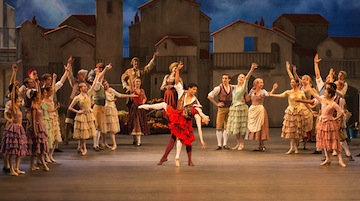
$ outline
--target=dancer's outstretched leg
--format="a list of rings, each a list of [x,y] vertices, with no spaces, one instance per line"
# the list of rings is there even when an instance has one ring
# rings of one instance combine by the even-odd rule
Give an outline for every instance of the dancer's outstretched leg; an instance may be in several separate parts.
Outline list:
[[[138,106],[139,109],[143,109],[147,110],[152,109],[159,110],[164,109],[166,111],[167,104],[164,102],[160,102],[162,103],[149,104],[145,104]]]

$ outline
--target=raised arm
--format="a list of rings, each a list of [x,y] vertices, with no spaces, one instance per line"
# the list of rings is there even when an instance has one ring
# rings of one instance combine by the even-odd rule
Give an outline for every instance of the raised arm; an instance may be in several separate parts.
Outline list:
[[[66,66],[65,68],[65,72],[64,73],[60,79],[59,82],[62,84],[64,84],[66,80],[67,76],[68,78],[69,72],[70,67]]]
[[[258,66],[258,64],[256,63],[252,63],[251,67],[249,71],[245,77],[245,79],[247,82],[250,78],[253,72]]]
[[[269,96],[274,93],[274,92],[278,87],[278,85],[279,84],[275,83],[274,82],[272,90],[268,93],[264,95],[266,96]]]
[[[334,82],[335,78],[334,80],[335,72],[333,68],[330,68],[328,76],[329,78],[328,82],[329,81],[330,82]]]
[[[95,77],[95,78],[92,85],[91,86],[91,87],[88,92],[89,93],[93,91],[91,90],[96,90],[96,91],[100,89],[100,82],[99,80],[104,77],[105,73],[112,68],[111,62],[110,64],[109,64],[104,68],[102,72],[98,73],[97,74]]]
[[[297,69],[296,65],[292,65],[293,69],[293,74],[295,79],[300,81],[300,78],[298,74],[297,73]]]
[[[180,81],[181,80],[180,75],[180,70],[183,68],[183,64],[181,60],[175,70],[175,85],[177,85]]]
[[[15,101],[16,93],[16,76],[18,68],[18,67],[15,63],[13,66],[12,64],[13,73],[12,71],[12,75],[11,79],[12,77],[11,84],[13,85],[11,91],[10,98],[11,96],[11,110],[14,114],[16,112],[15,109],[16,99]]]
[[[314,58],[314,70],[316,79],[320,79],[321,77],[319,66],[319,61],[320,63],[321,59],[320,60],[317,53]]]
[[[102,72],[99,73],[99,75],[98,79],[100,79],[105,76],[105,73],[112,68],[112,66],[110,62],[107,66],[106,65]]]
[[[155,60],[156,56],[160,53],[156,51],[156,53],[155,51],[151,60],[150,60],[148,64],[144,67],[144,71],[145,73],[149,73],[151,70],[155,65]]]
[[[53,72],[52,79],[52,85],[51,85],[53,93],[55,94],[56,92],[56,81],[57,75],[54,73]]]
[[[68,76],[67,77],[70,85],[72,88],[75,83],[75,78],[73,74],[72,66],[70,64],[70,67],[68,71],[69,71]],[[67,68],[67,66],[64,66],[64,68]]]
[[[290,79],[293,79],[294,78],[293,74],[292,74],[290,69],[290,65],[289,61],[286,61],[286,70]]]

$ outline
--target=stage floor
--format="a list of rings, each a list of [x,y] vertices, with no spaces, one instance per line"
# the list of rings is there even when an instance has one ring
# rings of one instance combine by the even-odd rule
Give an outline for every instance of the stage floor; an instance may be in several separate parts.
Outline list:
[[[330,166],[319,166],[324,155],[312,155],[316,143],[308,143],[308,150],[299,149],[301,153],[288,155],[283,154],[289,149],[289,141],[280,138],[281,129],[277,128],[270,129],[270,141],[265,142],[266,152],[257,152],[251,151],[257,147],[257,141],[246,141],[244,151],[225,150],[215,151],[216,145],[215,128],[204,128],[204,138],[207,145],[207,150],[201,150],[199,139],[193,143],[193,160],[195,167],[187,166],[187,156],[184,146],[181,155],[181,167],[176,167],[174,163],[175,148],[170,154],[167,162],[160,166],[156,165],[162,155],[169,140],[168,134],[144,136],[142,146],[138,148],[132,145],[132,137],[125,135],[117,135],[118,147],[117,151],[105,150],[98,152],[91,150],[92,140],[88,140],[88,154],[84,156],[79,156],[76,151],[76,141],[71,141],[69,145],[61,145],[62,153],[55,153],[56,164],[49,164],[50,171],[46,172],[41,170],[29,172],[29,158],[22,159],[21,169],[27,173],[16,177],[4,173],[0,174],[0,201],[32,200],[41,201],[63,200],[90,201],[95,200],[110,201],[114,200],[179,201],[202,201],[215,200],[219,201],[238,200],[337,200],[360,200],[360,157],[354,157],[355,161],[351,162],[344,156],[344,160],[348,167],[343,168],[338,165],[337,157],[332,157],[332,162]],[[350,146],[353,156],[360,153],[360,138],[352,139]],[[235,136],[230,136],[229,143],[230,147],[235,145]]]

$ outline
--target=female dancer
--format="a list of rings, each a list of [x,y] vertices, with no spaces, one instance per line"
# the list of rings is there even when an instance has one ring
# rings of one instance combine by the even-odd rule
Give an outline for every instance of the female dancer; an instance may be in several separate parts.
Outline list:
[[[20,174],[24,174],[25,172],[20,170],[19,168],[21,157],[26,155],[27,151],[27,140],[25,131],[22,125],[22,113],[19,107],[20,100],[16,92],[16,75],[18,68],[16,65],[13,65],[13,74],[14,74],[13,78],[12,83],[9,88],[11,92],[10,97],[11,97],[10,110],[5,112],[4,116],[6,120],[11,123],[4,129],[3,138],[1,144],[1,151],[5,156],[7,164],[10,169],[10,175],[14,176],[18,176]],[[15,166],[13,166],[12,159],[13,156],[16,156]]]
[[[306,145],[308,140],[310,141],[312,138],[312,132],[314,125],[314,118],[312,112],[311,113],[312,109],[311,110],[307,109],[307,105],[303,104],[300,105],[304,108],[303,112],[304,111],[306,122],[306,127],[305,129],[306,135],[303,139],[303,149],[306,150]],[[304,92],[306,99],[307,100],[311,100],[311,95],[310,91],[314,91],[315,93],[315,89],[312,86],[311,81],[311,77],[308,75],[303,75],[301,79],[301,85],[300,89]],[[296,66],[293,65],[293,71],[294,75],[293,77],[290,71],[290,65],[288,61],[286,65],[290,79],[294,78],[300,80],[300,79],[296,71]]]
[[[346,168],[346,164],[343,161],[341,153],[342,149],[340,142],[339,135],[338,133],[340,128],[339,121],[338,121],[344,114],[339,105],[332,99],[335,95],[335,90],[331,88],[326,88],[323,97],[321,97],[312,91],[311,90],[311,94],[321,103],[321,114],[319,118],[317,125],[317,131],[318,139],[316,145],[318,149],[325,149],[325,157],[326,157],[324,162],[320,164],[321,166],[331,164],[330,155],[330,151],[335,150],[338,154],[339,165]],[[337,116],[333,117],[335,111],[337,112]]]
[[[128,128],[131,135],[133,135],[134,139],[134,144],[137,148],[141,146],[141,135],[146,135],[150,134],[150,131],[147,123],[147,119],[145,110],[139,109],[138,110],[138,106],[143,104],[145,103],[147,99],[145,93],[145,92],[141,87],[141,80],[138,76],[133,80],[131,80],[133,84],[134,85],[130,87],[130,92],[136,95],[137,95],[137,97],[133,97],[133,102],[131,106],[129,111]]]
[[[50,145],[49,143],[50,150],[49,154],[49,158],[51,162],[56,162],[54,158],[53,159],[54,149],[58,143],[62,141],[61,136],[59,121],[58,110],[60,106],[59,102],[55,107],[54,99],[54,95],[57,75],[53,74],[51,87],[45,87],[43,103],[46,104],[48,115],[51,131],[51,139],[49,136]]]
[[[164,90],[164,102],[176,109],[178,99],[176,89],[174,88],[175,82],[175,70],[179,63],[177,62],[173,62],[169,67],[170,74],[165,75],[163,82],[160,88],[160,90]],[[180,80],[181,84],[183,84],[182,81],[183,80]]]
[[[69,106],[68,110],[75,112],[76,116],[74,120],[74,139],[78,139],[79,141],[77,150],[80,155],[84,156],[87,152],[86,143],[86,139],[94,137],[96,132],[95,123],[95,118],[93,113],[91,109],[91,99],[90,95],[94,89],[95,84],[99,76],[97,75],[92,85],[89,90],[86,83],[84,82],[79,83],[80,94],[74,97],[74,98]],[[78,110],[74,108],[77,103],[80,109]]]
[[[227,131],[230,135],[231,133],[235,135],[237,139],[237,145],[231,149],[235,150],[243,150],[244,146],[244,137],[246,133],[247,128],[248,112],[248,106],[246,105],[244,97],[247,90],[248,82],[251,76],[252,72],[256,69],[258,65],[256,63],[252,63],[250,70],[247,75],[241,74],[238,77],[238,82],[237,86],[233,89],[232,100],[231,107],[230,105],[227,127]]]
[[[115,134],[119,132],[120,131],[120,127],[119,122],[117,109],[115,104],[116,98],[117,97],[121,98],[134,97],[138,97],[137,95],[133,95],[133,94],[130,95],[126,94],[122,94],[118,92],[114,89],[110,87],[108,82],[104,79],[102,83],[104,87],[105,91],[106,99],[105,108],[106,120],[105,118],[107,134],[108,133],[110,133],[113,145],[111,147],[107,144],[106,139],[107,138],[103,137],[103,144],[112,150],[116,150],[117,146],[115,136]]]
[[[50,157],[50,156],[54,151],[53,142],[54,144],[54,137],[52,131],[52,129],[49,116],[48,105],[46,102],[48,102],[49,96],[49,95],[51,92],[51,87],[49,86],[41,88],[41,90],[42,98],[40,106],[43,112],[43,121],[46,128],[46,131],[48,139],[48,143],[49,153],[48,152],[45,156],[45,162],[53,163]],[[38,161],[38,163],[41,163],[41,161]]]
[[[39,85],[37,82],[37,87],[38,91],[31,91],[30,98],[32,102],[31,109],[31,117],[32,119],[31,126],[26,130],[28,142],[28,155],[31,155],[30,162],[30,170],[37,170],[40,168],[36,166],[35,167],[34,162],[35,156],[38,155],[40,161],[45,171],[50,171],[45,161],[45,155],[49,153],[48,140],[48,136],[46,132],[47,130],[43,120],[43,111],[40,106],[41,102],[41,93],[39,89]]]
[[[293,150],[297,155],[298,151],[297,144],[299,140],[303,138],[306,134],[305,129],[306,124],[304,111],[305,109],[300,105],[302,104],[294,100],[301,99],[305,99],[305,95],[299,88],[299,81],[293,78],[290,82],[291,90],[287,90],[280,94],[272,94],[269,96],[282,98],[287,97],[288,99],[288,106],[285,111],[285,114],[282,128],[282,132],[281,137],[285,139],[290,139],[290,147],[289,151],[284,154],[290,154]]]
[[[191,158],[192,150],[192,143],[195,139],[192,130],[193,130],[191,117],[195,118],[198,129],[198,132],[203,149],[205,149],[206,145],[203,139],[201,126],[201,122],[208,124],[209,122],[209,117],[202,113],[201,106],[195,95],[197,91],[197,85],[193,83],[190,83],[187,91],[184,90],[182,85],[180,82],[180,72],[183,66],[182,62],[179,63],[176,69],[175,80],[175,88],[178,94],[179,99],[177,106],[177,110],[174,109],[165,103],[166,102],[151,105],[145,104],[138,107],[145,109],[164,109],[169,117],[169,127],[171,131],[172,136],[164,154],[160,161],[157,165],[160,165],[167,160],[167,156],[171,150],[174,143],[171,143],[175,137],[177,143],[176,146],[177,151],[175,159],[175,165],[180,167],[180,160],[179,160],[182,144],[185,144],[188,156],[188,166],[194,166]]]
[[[259,145],[258,149],[253,150],[256,151],[265,151],[264,141],[270,139],[269,134],[268,118],[266,110],[264,106],[263,107],[264,98],[269,95],[273,93],[276,88],[278,87],[277,83],[274,84],[271,92],[268,93],[263,87],[264,86],[263,79],[259,78],[256,78],[253,83],[253,87],[250,91],[248,95],[250,98],[252,103],[248,111],[248,120],[249,140],[259,140]]]

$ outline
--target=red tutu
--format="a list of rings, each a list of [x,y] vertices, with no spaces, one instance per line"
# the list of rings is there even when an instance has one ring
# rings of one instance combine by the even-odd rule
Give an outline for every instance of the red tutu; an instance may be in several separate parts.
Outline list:
[[[193,129],[192,124],[192,120],[190,119],[186,119],[183,115],[183,110],[176,110],[171,107],[172,106],[167,106],[167,112],[169,119],[169,128],[172,134],[174,134],[184,145],[191,146],[192,143],[195,139],[194,135],[192,131]]]

